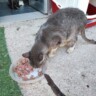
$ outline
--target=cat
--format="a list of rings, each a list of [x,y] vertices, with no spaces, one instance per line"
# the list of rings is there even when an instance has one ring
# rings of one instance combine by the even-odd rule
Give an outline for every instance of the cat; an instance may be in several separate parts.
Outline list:
[[[8,0],[8,5],[10,9],[18,9],[20,7],[19,2],[19,0]]]
[[[29,5],[29,0],[23,0],[24,5]]]
[[[55,94],[57,96],[67,96],[61,92],[59,88],[58,88],[54,82],[48,74],[44,74],[45,77],[48,83],[48,84],[51,88]]]
[[[73,52],[74,48],[75,48],[76,42],[78,38],[78,34],[81,33],[82,38],[86,41],[93,44],[96,44],[96,41],[88,39],[85,34],[85,27],[87,22],[87,18],[83,11],[81,11],[81,10],[77,8],[73,8],[69,7],[70,8],[66,8],[58,10],[57,12],[51,15],[48,19],[40,28],[36,35],[35,42],[31,50],[30,51],[23,54],[22,55],[27,58],[29,58],[30,62],[33,67],[39,67],[45,63],[49,55],[49,57],[55,56],[54,55],[55,51],[59,48],[57,47],[61,47],[65,46],[67,48],[67,52],[69,53]]]
[[[19,4],[19,0],[8,0],[8,5],[10,9],[15,9],[15,10],[19,8],[20,8],[21,5]],[[24,5],[29,5],[29,0],[23,0]]]

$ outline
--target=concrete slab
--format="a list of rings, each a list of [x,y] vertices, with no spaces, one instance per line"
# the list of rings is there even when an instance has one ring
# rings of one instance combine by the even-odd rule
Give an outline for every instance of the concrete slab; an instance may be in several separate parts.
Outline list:
[[[6,23],[10,24],[8,23],[13,23],[23,21],[30,20],[44,18],[49,16],[47,15],[45,15],[37,11],[35,12],[25,13],[13,15],[5,16],[1,16],[0,19],[0,25],[5,25]]]
[[[61,48],[56,52],[55,57],[51,58],[48,59],[47,64],[47,68],[48,66],[46,73],[47,73],[51,76],[54,81],[62,91],[62,92],[66,94],[66,96],[96,96],[96,45],[89,44],[86,42],[79,36],[79,38],[75,49],[73,53],[69,54],[66,53],[66,49],[65,48]],[[35,35],[35,34],[39,29],[41,25],[45,22],[47,18],[42,18],[44,19],[37,19],[29,21],[18,22],[11,24],[9,24],[5,25],[5,33],[8,49],[12,62],[12,63],[16,63],[17,60],[21,57],[22,53],[29,51],[34,43]],[[44,78],[42,81],[38,82],[35,84],[19,84],[23,96],[55,96],[51,89],[47,84],[46,80]],[[95,29],[96,31],[96,26],[93,27],[86,30],[86,34],[88,38],[91,38],[96,40],[96,34]]]

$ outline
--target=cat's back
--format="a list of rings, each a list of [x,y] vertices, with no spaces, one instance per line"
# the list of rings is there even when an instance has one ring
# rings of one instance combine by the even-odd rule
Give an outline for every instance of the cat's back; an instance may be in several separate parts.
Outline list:
[[[73,22],[73,23],[77,21],[78,23],[81,22],[85,24],[86,24],[87,20],[86,16],[85,16],[84,12],[77,8],[72,8],[68,7],[70,8],[66,8],[58,10],[57,12],[51,15],[47,21],[47,23],[53,24],[57,25],[55,24],[59,25],[61,25],[59,24],[65,22],[63,23],[67,22],[65,23],[69,22]]]

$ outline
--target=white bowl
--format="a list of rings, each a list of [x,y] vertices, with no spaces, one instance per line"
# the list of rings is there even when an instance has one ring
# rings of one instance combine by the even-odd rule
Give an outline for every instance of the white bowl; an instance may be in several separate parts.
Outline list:
[[[18,83],[24,83],[28,84],[31,83],[35,83],[43,79],[44,77],[44,75],[43,75],[32,80],[27,80],[25,81],[21,79],[23,78],[18,77],[18,76],[14,71],[13,73],[13,68],[17,65],[15,64],[11,64],[9,71],[9,73],[12,79]],[[44,74],[46,70],[46,66],[44,65],[43,64],[42,69],[43,74]]]

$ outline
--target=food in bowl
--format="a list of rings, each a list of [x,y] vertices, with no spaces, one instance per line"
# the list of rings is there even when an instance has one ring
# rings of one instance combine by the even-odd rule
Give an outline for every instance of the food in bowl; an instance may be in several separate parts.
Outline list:
[[[31,66],[28,58],[23,58],[25,57],[21,58],[22,59],[18,60],[17,65],[13,67],[13,72],[15,72],[19,78],[20,78],[25,81],[26,80],[31,80],[39,77],[43,75],[42,68],[34,68]]]

